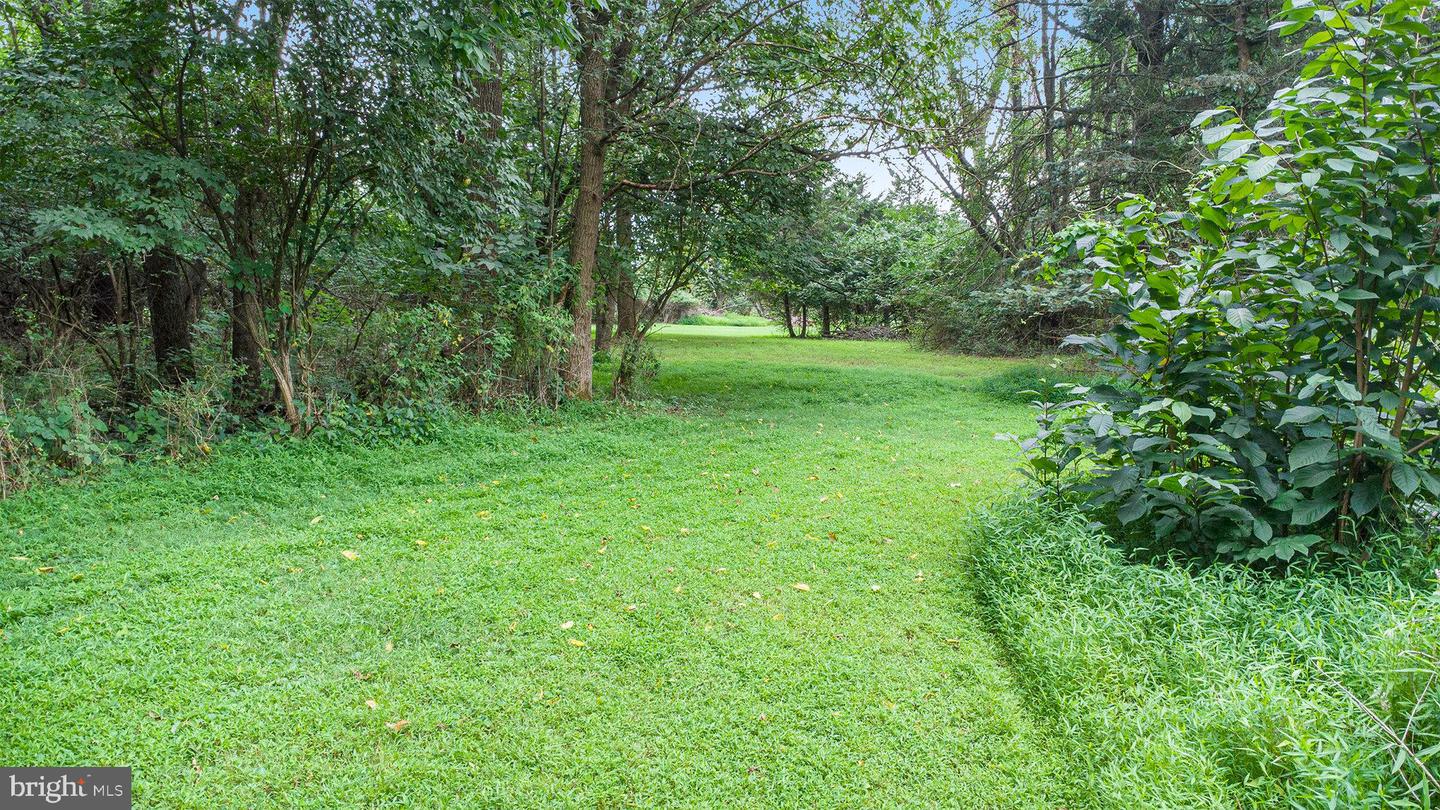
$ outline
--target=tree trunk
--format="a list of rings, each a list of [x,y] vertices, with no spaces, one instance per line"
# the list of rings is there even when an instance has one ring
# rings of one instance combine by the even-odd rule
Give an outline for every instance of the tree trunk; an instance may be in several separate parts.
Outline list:
[[[607,140],[605,113],[605,96],[607,65],[601,46],[609,15],[601,10],[588,10],[576,2],[582,40],[579,58],[580,138],[578,183],[572,218],[569,261],[577,276],[569,291],[569,307],[572,318],[572,340],[562,375],[566,396],[579,399],[591,399],[594,345],[592,338],[592,312],[600,219],[604,188],[604,163]]]
[[[189,278],[181,258],[167,246],[159,246],[149,252],[144,259],[142,267],[148,285],[153,344],[157,375],[162,383],[169,386],[179,385],[194,378],[191,331]]]
[[[598,302],[595,320],[595,349],[597,353],[609,351],[613,343],[614,317],[617,306],[619,268],[615,268],[610,278],[606,280],[604,297]]]
[[[1233,23],[1238,67],[1239,71],[1246,71],[1251,67],[1252,55],[1247,33],[1248,4],[1247,0],[1237,0],[1232,8]]]
[[[620,259],[616,272],[616,311],[617,339],[621,342],[638,339],[638,303],[634,286],[633,269],[630,265],[630,255],[633,244],[633,216],[623,200],[618,202],[615,214],[617,252]]]
[[[790,299],[788,292],[783,292],[782,296],[783,314],[788,335],[792,338],[796,337],[793,320],[792,309]]]
[[[830,312],[828,303],[822,305],[822,338],[829,338],[831,335],[830,320]]]
[[[231,381],[231,397],[233,405],[240,414],[253,415],[259,411],[265,400],[263,385],[263,365],[261,361],[259,344],[251,330],[251,322],[246,313],[251,309],[259,309],[253,292],[234,287],[231,291],[230,329],[231,333],[230,355],[238,375]]]
[[[802,303],[801,308],[801,328],[800,337],[803,338],[807,337],[808,327],[808,305]]]
[[[243,269],[243,284],[232,281],[230,306],[231,358],[237,374],[231,382],[231,400],[237,411],[245,415],[255,415],[266,401],[260,350],[260,336],[252,332],[257,324],[263,329],[263,318],[259,316],[260,304],[252,282],[256,279],[253,267],[259,252],[255,219],[257,215],[258,195],[250,186],[242,186],[237,194],[234,218],[237,259]]]

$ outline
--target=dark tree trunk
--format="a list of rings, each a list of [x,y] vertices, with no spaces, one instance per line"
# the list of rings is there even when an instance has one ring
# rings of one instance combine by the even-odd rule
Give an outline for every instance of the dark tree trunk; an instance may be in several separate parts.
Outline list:
[[[236,369],[236,375],[231,384],[231,396],[234,407],[240,414],[253,415],[260,410],[266,399],[263,383],[263,365],[261,360],[259,343],[251,332],[251,319],[247,317],[247,312],[258,307],[254,294],[239,288],[232,288],[230,305],[231,359]]]
[[[633,243],[633,216],[623,200],[618,203],[615,213],[617,251],[620,255],[620,261],[616,270],[616,318],[617,332],[616,339],[622,342],[638,339],[638,303],[634,286],[633,270],[630,265],[630,253]]]
[[[260,411],[267,398],[264,388],[259,336],[252,333],[254,323],[264,320],[250,316],[261,309],[256,290],[232,281],[230,292],[230,355],[237,375],[231,380],[231,400],[237,412],[250,416]],[[247,186],[240,189],[236,199],[234,217],[237,260],[248,269],[240,276],[246,282],[252,282],[256,277],[253,265],[259,254],[256,226],[258,195],[253,188]]]
[[[595,352],[608,352],[613,343],[614,318],[612,314],[616,311],[618,293],[616,288],[618,284],[619,269],[617,267],[611,277],[606,280],[605,289],[605,294],[598,304],[595,317]]]
[[[607,63],[601,48],[609,18],[608,11],[587,8],[577,0],[575,4],[580,24],[582,42],[577,61],[579,65],[580,128],[579,165],[576,196],[573,210],[569,262],[576,275],[569,291],[569,308],[572,319],[572,338],[566,363],[562,370],[566,396],[588,400],[593,396],[592,379],[594,346],[591,331],[595,273],[604,187],[604,164],[607,142],[605,104]]]
[[[1250,68],[1252,60],[1251,48],[1247,33],[1248,4],[1247,0],[1236,0],[1232,10],[1238,69],[1245,72]]]
[[[808,329],[808,305],[802,303],[801,308],[801,326],[800,337],[803,338],[807,337]]]
[[[184,264],[176,253],[166,245],[151,250],[146,256],[142,265],[149,293],[152,337],[157,374],[163,384],[172,386],[182,384],[194,377],[191,327],[190,280]]]
[[[830,312],[828,304],[822,304],[822,337],[827,338],[831,337],[830,318]]]
[[[783,314],[788,335],[793,339],[797,336],[794,328],[792,310],[789,294],[786,292],[782,294]]]

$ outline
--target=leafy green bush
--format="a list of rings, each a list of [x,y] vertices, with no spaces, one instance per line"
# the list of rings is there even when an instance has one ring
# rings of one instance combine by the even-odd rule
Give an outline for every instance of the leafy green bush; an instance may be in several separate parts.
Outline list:
[[[1048,279],[1031,279],[1012,281],[993,288],[969,291],[949,301],[938,295],[929,296],[929,309],[921,314],[914,330],[919,342],[929,347],[989,355],[1028,355],[1055,351],[1066,337],[1075,331],[1102,328],[1107,322],[1104,312],[1105,291],[1092,289],[1090,273],[1074,267]]]
[[[677,322],[683,325],[729,326],[761,327],[773,325],[774,322],[763,316],[728,313],[721,315],[691,314],[680,317]]]
[[[1373,570],[1336,575],[1310,572],[1276,580],[1241,567],[1220,565],[1195,574],[1182,568],[1129,565],[1083,515],[1028,500],[1003,504],[976,517],[970,531],[981,604],[1021,680],[1056,724],[1056,737],[1071,742],[1078,770],[1090,775],[1100,803],[1118,807],[1426,807],[1440,799],[1440,657],[1440,602],[1433,562],[1412,552]]]
[[[1435,393],[1440,380],[1440,333],[1435,320],[1440,282],[1436,220],[1440,200],[1440,51],[1434,49],[1424,1],[1403,0],[1380,7],[1362,1],[1331,7],[1295,4],[1279,16],[1289,30],[1320,22],[1321,30],[1306,42],[1316,53],[1295,86],[1279,93],[1259,121],[1249,126],[1232,112],[1214,110],[1198,116],[1204,142],[1218,150],[1209,170],[1181,213],[1160,213],[1142,199],[1122,202],[1120,223],[1079,223],[1063,232],[1050,264],[1069,267],[1076,256],[1095,269],[1095,286],[1118,297],[1121,322],[1102,336],[1073,338],[1134,387],[1077,387],[1034,449],[1040,465],[1082,466],[1088,474],[1072,487],[1119,520],[1133,542],[1250,561],[1286,561],[1315,549],[1351,554],[1399,520],[1415,497],[1440,497],[1440,421]]]

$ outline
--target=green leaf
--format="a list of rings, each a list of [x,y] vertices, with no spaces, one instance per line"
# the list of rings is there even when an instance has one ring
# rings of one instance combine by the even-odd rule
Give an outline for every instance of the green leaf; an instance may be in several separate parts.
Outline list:
[[[1374,163],[1380,156],[1379,152],[1369,148],[1348,144],[1346,148],[1362,160]]]
[[[1181,423],[1186,423],[1192,418],[1193,412],[1189,405],[1180,401],[1173,401],[1170,407],[1172,413],[1178,418]]]
[[[1334,381],[1335,387],[1342,397],[1351,402],[1359,402],[1363,398],[1356,386],[1346,380],[1338,379]]]
[[[1336,460],[1335,445],[1333,439],[1316,438],[1300,442],[1290,452],[1288,457],[1290,469],[1294,471],[1310,465]]]
[[[1324,538],[1311,534],[1281,537],[1259,551],[1264,555],[1288,562],[1296,553],[1308,554],[1311,547],[1317,543],[1322,542]]]
[[[1225,315],[1227,322],[1241,332],[1247,332],[1252,328],[1255,322],[1255,315],[1248,307],[1233,307],[1226,310]]]
[[[1239,127],[1239,123],[1227,123],[1208,128],[1202,131],[1201,135],[1202,141],[1207,146],[1212,145],[1223,140],[1231,135]]]
[[[1313,421],[1323,415],[1324,411],[1320,408],[1312,406],[1301,405],[1289,408],[1285,411],[1279,424],[1281,426],[1288,424],[1306,424]]]
[[[1281,158],[1279,155],[1269,155],[1255,160],[1248,164],[1245,169],[1248,177],[1253,181],[1257,181],[1269,175],[1278,165]]]
[[[1223,109],[1217,108],[1203,111],[1197,114],[1191,121],[1190,126],[1193,129],[1207,122],[1213,117],[1227,111]]]
[[[1396,486],[1407,497],[1412,495],[1418,488],[1420,484],[1420,479],[1417,472],[1404,462],[1393,465],[1391,473],[1392,480]]]
[[[1373,478],[1361,482],[1352,488],[1349,505],[1354,514],[1362,517],[1372,512],[1379,503],[1381,494],[1380,480]]]
[[[1323,518],[1336,508],[1336,504],[1330,500],[1318,498],[1313,498],[1298,503],[1291,511],[1291,524],[1299,526],[1309,525]]]
[[[1116,515],[1118,520],[1123,524],[1128,524],[1137,520],[1144,515],[1147,510],[1146,499],[1137,493],[1118,509]]]
[[[1271,539],[1273,535],[1273,529],[1267,521],[1259,518],[1255,518],[1252,524],[1252,529],[1256,538],[1263,543],[1268,543]]]

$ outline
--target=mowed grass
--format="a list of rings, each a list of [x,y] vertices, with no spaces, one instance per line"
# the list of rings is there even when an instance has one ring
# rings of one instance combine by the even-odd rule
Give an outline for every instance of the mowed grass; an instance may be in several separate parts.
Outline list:
[[[41,489],[0,505],[0,765],[132,765],[138,807],[816,807],[855,806],[1076,807],[1084,802],[1042,723],[1030,715],[980,620],[959,559],[957,524],[969,509],[999,493],[1013,468],[1012,452],[991,436],[1027,425],[1026,409],[971,391],[975,381],[1005,370],[1005,362],[921,354],[899,344],[785,340],[768,329],[668,328],[652,338],[665,362],[646,406],[580,405],[537,416],[500,415],[459,427],[422,447],[327,449],[319,442],[279,445],[263,453],[233,444],[206,466],[124,471],[89,486]]]

